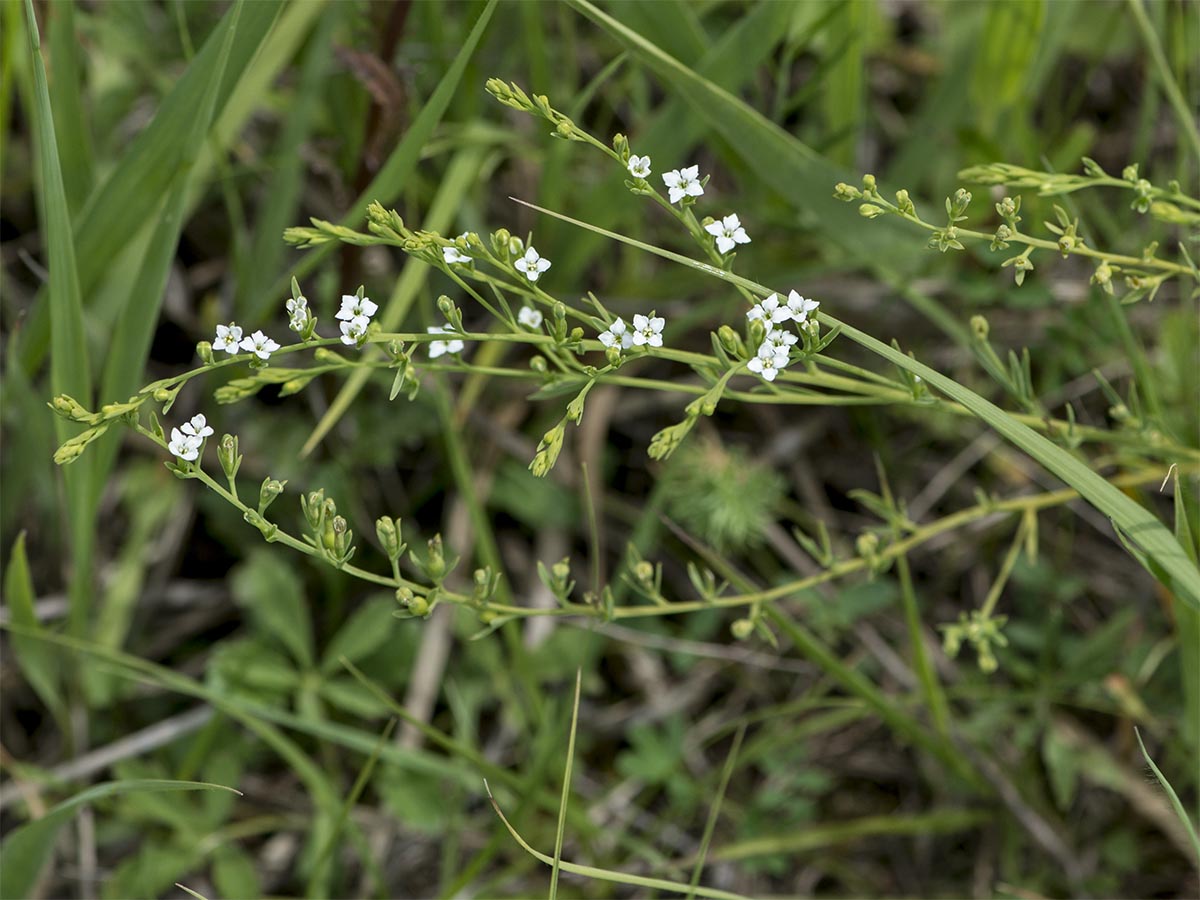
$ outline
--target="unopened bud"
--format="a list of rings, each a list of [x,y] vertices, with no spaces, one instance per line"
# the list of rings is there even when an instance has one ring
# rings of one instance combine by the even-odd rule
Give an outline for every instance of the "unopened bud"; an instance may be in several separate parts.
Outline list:
[[[754,622],[748,618],[742,618],[734,621],[731,626],[731,632],[734,638],[738,640],[743,640],[751,636],[754,630]]]
[[[214,361],[212,344],[208,341],[199,341],[196,346],[196,352],[201,361],[206,365],[212,365]]]
[[[287,480],[281,481],[267,477],[261,485],[258,509],[260,515],[264,514],[269,506],[283,493]]]

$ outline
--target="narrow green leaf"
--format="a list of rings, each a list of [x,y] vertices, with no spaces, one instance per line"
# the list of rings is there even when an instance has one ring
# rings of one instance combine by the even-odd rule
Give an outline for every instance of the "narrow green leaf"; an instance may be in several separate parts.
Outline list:
[[[60,663],[45,642],[14,633],[12,640],[13,651],[20,669],[35,692],[61,725],[66,723],[66,705],[60,689]],[[21,531],[13,545],[4,579],[4,595],[13,622],[40,633],[44,628],[36,617],[34,605],[35,595],[25,549],[25,533]]]
[[[74,0],[61,0],[44,7],[48,17],[48,43],[54,71],[50,86],[50,96],[63,172],[64,185],[68,206],[73,216],[77,214],[92,190],[94,173],[92,141],[84,113],[79,66],[79,45],[74,22]]]
[[[0,847],[0,871],[4,872],[0,885],[0,899],[29,897],[41,871],[51,854],[61,828],[68,823],[80,807],[100,799],[121,794],[145,792],[207,790],[238,791],[226,786],[199,782],[144,779],[109,782],[94,786],[57,805],[43,816],[9,833]]]
[[[562,861],[562,850],[569,803],[571,777],[576,739],[581,688],[582,670],[577,668],[568,745],[564,770],[562,791],[557,826],[549,895],[550,900],[556,900],[559,875]]]
[[[1200,867],[1200,838],[1178,795],[1168,780],[1151,758],[1141,738],[1140,730],[1135,727],[1135,732],[1143,757],[1170,800],[1173,810],[1185,829],[1196,856],[1196,863]]]
[[[35,107],[32,113],[38,143],[44,242],[49,259],[50,275],[48,301],[51,330],[51,386],[54,394],[70,394],[86,406],[92,405],[92,383],[86,348],[85,329],[70,216],[63,181],[44,62],[32,0],[26,0],[26,22],[29,33],[35,83]],[[82,633],[87,620],[94,539],[93,522],[85,513],[91,492],[89,467],[78,466],[63,471],[66,484],[68,530],[70,534],[71,564],[68,625],[74,634]],[[60,443],[76,430],[60,419],[55,422]]]

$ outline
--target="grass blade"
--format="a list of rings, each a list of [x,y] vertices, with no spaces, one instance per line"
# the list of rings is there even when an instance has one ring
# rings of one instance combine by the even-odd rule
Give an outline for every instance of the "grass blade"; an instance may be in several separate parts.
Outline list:
[[[202,782],[145,779],[110,782],[94,786],[57,805],[44,816],[8,833],[0,850],[0,869],[4,874],[0,887],[0,899],[29,897],[42,869],[52,852],[60,829],[69,822],[79,808],[97,800],[126,793],[205,790],[222,790],[241,793],[230,787]]]
[[[699,884],[724,796],[736,765],[736,761],[746,730],[746,726],[744,722],[738,727],[720,777],[719,785],[708,816],[690,882],[690,889],[687,896],[689,900],[695,896],[695,889]]]
[[[44,642],[14,633],[12,640],[13,651],[22,672],[37,695],[51,712],[60,727],[66,726],[66,704],[60,689],[59,665],[49,648]],[[34,607],[34,591],[25,549],[25,533],[21,531],[13,545],[4,579],[4,595],[13,622],[40,633],[44,628],[36,617]]]
[[[65,191],[69,208],[74,216],[78,213],[93,187],[94,163],[91,136],[86,125],[80,88],[79,58],[74,19],[74,0],[64,0],[44,7],[48,16],[47,35],[51,59],[54,64],[54,77],[50,87],[51,103],[62,166]]]
[[[32,0],[25,3],[35,83],[35,106],[32,113],[38,146],[44,238],[50,273],[48,301],[51,330],[51,386],[53,394],[70,394],[86,406],[91,406],[92,388],[75,251],[42,50]],[[90,468],[75,467],[64,472],[71,554],[69,627],[74,634],[82,633],[87,619],[94,536],[93,521],[85,513],[91,493]],[[73,430],[65,421],[55,420],[59,441],[68,438]]]
[[[561,866],[561,855],[566,823],[566,816],[569,803],[571,776],[577,729],[581,687],[581,669],[577,669],[570,732],[557,827],[549,896],[551,900],[556,900],[559,874]]]
[[[1196,863],[1200,868],[1200,838],[1180,799],[1170,783],[1151,758],[1141,738],[1140,730],[1135,727],[1134,729],[1143,757],[1167,795],[1178,818],[1183,823],[1196,856]]]

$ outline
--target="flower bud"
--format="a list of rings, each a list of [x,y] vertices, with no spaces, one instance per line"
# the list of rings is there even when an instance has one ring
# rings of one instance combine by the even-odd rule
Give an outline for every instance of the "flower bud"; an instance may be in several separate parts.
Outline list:
[[[1124,168],[1122,172],[1122,178],[1127,181],[1132,182],[1136,182],[1139,176],[1138,171],[1139,168],[1137,164],[1132,164]]]
[[[219,462],[227,478],[231,481],[235,478],[242,462],[242,456],[238,453],[239,445],[237,436],[230,434],[225,434],[218,445],[217,454]]]
[[[441,295],[437,301],[438,308],[448,320],[452,317],[455,311],[455,304],[447,295]]]
[[[896,192],[896,201],[901,213],[907,215],[915,215],[915,207],[911,199],[908,190],[902,189]]]
[[[634,574],[637,579],[644,584],[652,584],[654,576],[654,566],[649,562],[645,560],[640,560],[634,567]]]
[[[885,213],[884,209],[873,204],[860,204],[859,211],[860,215],[868,219],[872,219]]]
[[[989,334],[989,324],[987,319],[981,315],[974,315],[970,320],[970,326],[972,333],[976,340],[983,341],[987,341]]]
[[[208,341],[199,341],[196,346],[196,352],[201,361],[206,365],[212,365],[214,361],[212,344]]]
[[[863,174],[862,183],[863,190],[869,193],[876,191],[876,177],[872,174]]]
[[[437,534],[427,542],[428,554],[425,567],[427,575],[436,583],[446,572],[442,536]]]
[[[835,192],[834,197],[845,202],[852,202],[862,197],[862,192],[856,187],[840,182],[835,187]]]
[[[261,485],[258,509],[260,515],[265,514],[267,509],[283,492],[287,482],[273,479],[268,476]]]
[[[302,511],[309,526],[315,530],[321,527],[323,521],[324,499],[324,490],[322,489],[301,496]]]
[[[731,632],[734,638],[738,640],[743,640],[749,637],[753,633],[754,627],[754,622],[748,618],[741,618],[734,621],[731,626]]]
[[[398,559],[405,549],[401,541],[401,533],[400,520],[391,518],[387,516],[382,516],[376,520],[376,533],[380,544],[391,561]]]
[[[547,360],[542,355],[534,355],[531,359],[529,364],[531,369],[536,372],[543,374],[548,371],[548,367]]]

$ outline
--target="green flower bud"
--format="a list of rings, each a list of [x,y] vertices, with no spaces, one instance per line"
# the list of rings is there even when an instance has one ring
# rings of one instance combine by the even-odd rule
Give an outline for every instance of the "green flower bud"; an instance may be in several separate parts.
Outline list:
[[[323,522],[324,499],[324,489],[301,495],[301,506],[306,521],[310,527],[315,530],[320,528]]]
[[[547,360],[542,355],[534,355],[531,359],[529,364],[531,369],[538,373],[543,374],[548,371],[548,367]]]
[[[859,208],[860,215],[868,219],[872,219],[881,215],[886,211],[882,208],[873,204],[866,203],[868,204],[862,204]]]
[[[988,339],[990,329],[988,321],[983,315],[976,315],[971,317],[970,322],[970,326],[972,333],[976,340],[985,341]]]
[[[401,535],[400,520],[391,518],[387,516],[382,516],[376,520],[376,533],[380,544],[389,558],[394,561],[398,559],[405,549],[401,541]]]
[[[435,583],[444,575],[446,570],[442,538],[440,534],[437,534],[427,542],[428,554],[425,566],[426,573]]]
[[[869,193],[876,191],[876,177],[872,174],[863,174],[862,183],[863,190]]]
[[[235,478],[242,462],[242,456],[238,453],[239,445],[238,438],[230,434],[224,434],[218,445],[217,454],[219,462],[227,478],[231,481]]]
[[[287,480],[281,481],[267,477],[261,485],[258,509],[260,515],[264,514],[269,506],[283,493]]]
[[[839,182],[835,187],[835,192],[834,197],[845,202],[852,202],[859,199],[863,196],[862,191],[851,185]]]
[[[206,365],[212,365],[214,361],[212,344],[208,341],[199,341],[196,346],[196,352],[201,361]]]
[[[754,622],[748,618],[742,618],[734,621],[731,626],[731,632],[734,638],[738,640],[744,640],[752,635],[754,630]]]

